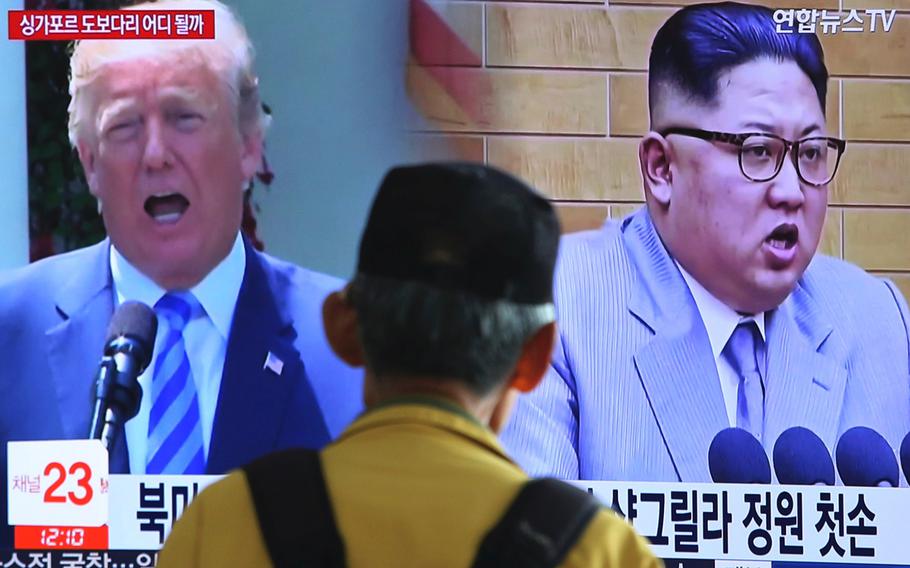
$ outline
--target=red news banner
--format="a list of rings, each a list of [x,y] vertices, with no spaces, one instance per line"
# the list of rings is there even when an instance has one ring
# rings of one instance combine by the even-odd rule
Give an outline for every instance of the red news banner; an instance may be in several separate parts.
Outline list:
[[[12,10],[8,12],[8,39],[16,40],[49,41],[95,39],[215,39],[214,10],[108,10],[102,11],[86,10]]]

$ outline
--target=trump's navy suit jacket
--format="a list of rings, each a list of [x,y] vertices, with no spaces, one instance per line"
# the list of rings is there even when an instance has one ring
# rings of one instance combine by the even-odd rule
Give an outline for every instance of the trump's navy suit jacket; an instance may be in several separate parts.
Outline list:
[[[321,303],[327,294],[343,285],[338,279],[299,268],[255,251],[247,242],[245,271],[230,333],[207,463],[207,473],[222,474],[271,451],[291,447],[322,447],[343,429],[361,409],[362,374],[346,366],[331,353],[322,328]],[[108,240],[96,245],[47,259],[0,276],[0,456],[5,471],[8,440],[87,438],[91,417],[93,385],[114,305]],[[111,473],[125,473],[129,468],[123,434],[111,457]],[[284,363],[280,376],[263,366],[269,351]]]
[[[520,398],[503,440],[511,455],[533,475],[551,475],[570,479],[711,482],[707,456],[712,437],[729,425],[716,366],[704,324],[683,277],[659,237],[645,208],[619,222],[609,221],[599,230],[566,235],[561,243],[555,285],[559,337],[550,369],[538,389]],[[895,449],[910,429],[910,366],[907,304],[895,286],[840,260],[817,254],[787,300],[766,316],[767,357],[764,442],[768,456],[781,432],[793,426],[804,426],[816,433],[832,453],[842,432],[861,424],[880,432]]]

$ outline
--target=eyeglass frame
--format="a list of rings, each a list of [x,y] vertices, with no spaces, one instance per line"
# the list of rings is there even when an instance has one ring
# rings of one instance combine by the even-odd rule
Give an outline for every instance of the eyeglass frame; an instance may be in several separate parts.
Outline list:
[[[792,141],[772,133],[761,132],[730,133],[687,127],[669,127],[658,132],[662,136],[675,134],[697,138],[710,142],[720,142],[734,145],[739,148],[738,159],[740,170],[743,176],[751,181],[760,182],[770,181],[779,175],[784,161],[788,155],[793,160],[796,173],[801,181],[813,187],[822,187],[833,181],[839,166],[840,161],[846,149],[846,140],[831,137],[815,136]],[[801,171],[798,163],[798,159],[794,159],[794,149],[797,153],[800,144],[810,140],[825,140],[834,143],[838,151],[837,159],[830,178],[822,183],[816,183],[806,180]],[[754,178],[746,174],[743,165],[743,146],[746,140],[753,136],[762,136],[776,139],[784,143],[785,151],[781,154],[772,176],[763,179]]]

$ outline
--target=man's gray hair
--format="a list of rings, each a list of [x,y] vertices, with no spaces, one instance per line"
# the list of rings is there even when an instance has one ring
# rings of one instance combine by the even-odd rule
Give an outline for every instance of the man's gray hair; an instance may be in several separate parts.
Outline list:
[[[358,314],[361,341],[364,349],[367,365],[380,380],[389,375],[411,375],[462,380],[476,395],[485,395],[504,382],[518,360],[524,345],[539,329],[555,320],[554,304],[526,305],[505,301],[485,300],[470,294],[436,288],[417,282],[396,280],[363,275],[357,275],[350,285],[349,297]]]

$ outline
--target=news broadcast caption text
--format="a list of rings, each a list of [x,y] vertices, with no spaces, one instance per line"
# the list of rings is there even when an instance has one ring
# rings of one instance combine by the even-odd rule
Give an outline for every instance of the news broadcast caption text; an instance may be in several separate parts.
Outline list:
[[[58,441],[8,442],[7,492],[9,500],[7,519],[10,525],[102,526],[108,519],[108,454],[99,440]]]
[[[778,33],[790,34],[794,33],[809,34],[816,34],[818,29],[823,35],[836,34],[840,32],[853,33],[866,32],[870,33],[885,32],[890,32],[894,23],[897,10],[873,9],[860,10],[852,9],[848,12],[842,12],[803,8],[805,9],[778,9],[773,12],[773,18]]]
[[[910,490],[897,488],[879,488],[710,484],[685,484],[614,482],[576,482],[629,521],[640,533],[651,541],[655,554],[664,558],[678,557],[777,561],[830,562],[876,564],[907,563],[906,535],[910,533]]]
[[[72,551],[44,551],[18,550],[0,552],[0,567],[5,568],[149,568],[157,564],[157,550]]]
[[[12,40],[48,41],[98,39],[213,39],[215,35],[214,10],[112,10],[108,11],[56,10],[40,11],[10,10],[8,14],[8,37]]]

